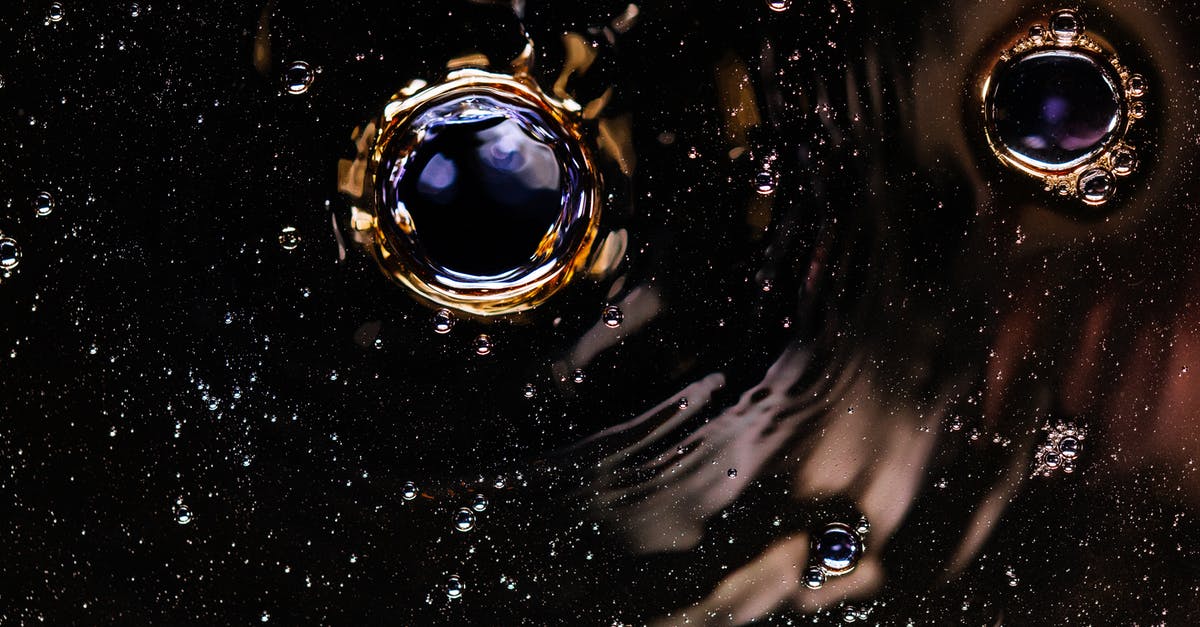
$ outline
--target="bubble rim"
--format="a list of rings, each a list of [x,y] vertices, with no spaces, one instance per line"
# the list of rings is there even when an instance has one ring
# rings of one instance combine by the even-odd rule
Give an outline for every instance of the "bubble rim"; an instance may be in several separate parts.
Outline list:
[[[1045,191],[1076,198],[1085,205],[1096,206],[1103,205],[1113,197],[1117,188],[1116,179],[1130,175],[1137,170],[1136,148],[1129,140],[1129,135],[1138,120],[1144,117],[1146,89],[1135,89],[1133,81],[1146,82],[1142,74],[1133,71],[1122,63],[1113,46],[1099,35],[1089,32],[1085,21],[1074,11],[1064,9],[1051,12],[1045,19],[1028,24],[1023,35],[1013,39],[983,71],[977,92],[985,139],[990,152],[1006,166],[1042,181]],[[992,113],[996,76],[1003,70],[1033,55],[1056,51],[1074,53],[1092,61],[1104,72],[1118,92],[1120,120],[1105,144],[1084,159],[1060,168],[1039,167],[1013,154],[998,136]],[[1098,200],[1087,199],[1079,188],[1080,179],[1084,174],[1097,169],[1107,172],[1114,182],[1109,196]],[[1051,23],[1056,16],[1069,11],[1075,14],[1080,26],[1077,36],[1069,40],[1057,39],[1051,31]],[[1116,156],[1123,153],[1133,154],[1133,166],[1127,169],[1117,168]]]
[[[371,251],[384,274],[405,286],[421,300],[459,312],[484,316],[494,316],[525,311],[541,305],[585,270],[599,229],[601,209],[601,184],[593,155],[569,106],[548,96],[528,74],[503,74],[473,68],[451,71],[441,83],[422,86],[415,91],[403,90],[387,103],[376,125],[377,130],[368,149],[368,159],[363,185],[364,210],[370,215]],[[499,281],[482,280],[476,283],[432,272],[389,225],[390,219],[380,205],[377,181],[389,152],[389,142],[404,134],[422,113],[444,102],[467,95],[473,92],[539,112],[554,127],[549,129],[575,158],[579,181],[575,196],[579,204],[570,211],[578,216],[572,224],[565,226],[560,237],[567,239],[560,263],[546,268],[551,250],[546,248],[544,239],[533,262]]]

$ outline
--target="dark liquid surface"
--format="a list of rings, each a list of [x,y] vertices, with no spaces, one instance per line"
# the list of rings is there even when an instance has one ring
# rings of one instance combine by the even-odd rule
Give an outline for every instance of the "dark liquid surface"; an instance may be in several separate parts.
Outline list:
[[[628,232],[627,266],[614,278],[576,282],[534,311],[492,324],[462,317],[446,335],[434,332],[431,311],[383,276],[346,227],[351,206],[338,193],[338,160],[353,152],[351,135],[412,77],[435,81],[458,49],[508,41],[489,25],[464,31],[465,4],[352,2],[318,9],[278,2],[270,14],[266,71],[254,67],[263,6],[226,0],[202,9],[143,0],[135,18],[127,5],[66,2],[62,21],[46,25],[46,3],[7,3],[0,13],[13,50],[0,64],[2,231],[21,243],[20,268],[0,285],[0,624],[249,624],[576,625],[731,622],[843,624],[847,612],[867,611],[867,624],[1186,624],[1198,614],[1200,352],[1194,119],[1200,61],[1196,2],[1090,4],[1083,18],[1151,83],[1137,170],[1098,214],[995,162],[975,128],[982,108],[967,95],[972,64],[1025,19],[1020,7],[990,3],[841,3],[774,12],[763,2],[641,4],[637,24],[605,43],[628,3],[526,2],[526,27],[538,47],[541,85],[553,86],[567,56],[561,34],[597,32],[597,63],[565,82],[585,103],[614,87],[604,131],[615,146],[628,130],[630,188],[606,178],[604,214]],[[797,579],[812,560],[812,535],[832,522],[853,525],[864,514],[872,524],[858,568],[809,591]],[[298,58],[321,70],[304,95],[282,95],[282,70]],[[455,518],[479,494],[488,502],[465,532]],[[53,192],[52,215],[36,218],[30,199]],[[293,251],[278,243],[285,225],[301,236]],[[600,318],[609,304],[624,312],[613,329]],[[1087,430],[1082,440],[1056,428],[1062,422]],[[488,356],[475,354],[480,333],[494,344]]]

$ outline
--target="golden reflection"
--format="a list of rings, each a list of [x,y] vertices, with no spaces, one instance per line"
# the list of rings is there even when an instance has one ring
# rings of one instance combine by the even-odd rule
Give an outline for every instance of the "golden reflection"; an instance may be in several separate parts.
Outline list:
[[[453,69],[442,82],[430,85],[418,80],[407,85],[384,107],[382,117],[353,132],[358,158],[339,162],[339,188],[353,200],[351,224],[357,239],[369,248],[385,273],[411,290],[421,300],[469,314],[489,316],[518,312],[538,306],[567,284],[590,263],[591,244],[596,236],[601,210],[598,179],[589,146],[584,141],[577,116],[564,103],[545,94],[528,73],[502,74],[471,67],[488,61],[475,55],[452,60],[448,65]],[[563,165],[576,177],[558,220],[537,245],[529,263],[502,276],[474,278],[438,268],[425,255],[415,249],[416,225],[404,207],[384,208],[381,187],[388,160],[404,159],[423,141],[424,129],[414,127],[420,116],[451,99],[477,96],[536,114],[548,127],[543,131],[565,143],[572,162]]]

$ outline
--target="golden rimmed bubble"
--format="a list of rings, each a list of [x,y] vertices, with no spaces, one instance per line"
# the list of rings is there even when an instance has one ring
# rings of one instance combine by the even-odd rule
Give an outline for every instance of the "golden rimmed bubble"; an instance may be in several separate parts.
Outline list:
[[[1128,136],[1135,123],[1146,115],[1146,105],[1141,99],[1148,91],[1147,79],[1125,67],[1107,41],[1087,31],[1082,17],[1076,11],[1066,9],[1053,12],[1045,22],[1032,25],[1025,35],[1011,43],[984,72],[979,91],[986,139],[990,149],[1004,165],[1041,180],[1049,193],[1077,198],[1089,206],[1102,205],[1111,199],[1117,187],[1116,178],[1134,173],[1138,163],[1135,149]]]
[[[549,97],[526,72],[502,73],[451,64],[452,69],[441,83],[412,82],[385,105],[381,116],[363,130],[359,141],[363,158],[350,165],[351,192],[357,203],[350,223],[386,274],[432,306],[473,315],[492,316],[523,311],[540,305],[587,268],[600,217],[599,180],[590,149],[581,136],[578,104]]]

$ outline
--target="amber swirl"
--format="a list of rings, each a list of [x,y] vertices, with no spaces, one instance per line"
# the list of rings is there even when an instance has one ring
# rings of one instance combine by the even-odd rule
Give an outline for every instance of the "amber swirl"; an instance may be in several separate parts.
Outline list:
[[[415,81],[387,103],[381,117],[357,138],[366,158],[355,163],[364,170],[342,178],[361,182],[361,190],[350,190],[358,199],[351,225],[373,253],[383,271],[428,303],[475,315],[494,316],[535,308],[565,286],[586,267],[600,219],[599,181],[589,149],[580,134],[575,102],[551,99],[527,74],[500,74],[473,68],[452,70],[444,81],[430,86]]]
[[[1073,196],[1092,206],[1106,203],[1116,190],[1116,178],[1131,174],[1137,166],[1136,150],[1127,137],[1133,125],[1145,115],[1145,104],[1139,99],[1146,94],[1146,80],[1123,65],[1110,45],[1098,36],[1085,31],[1081,18],[1071,10],[1056,11],[1046,23],[1032,25],[1027,34],[1012,42],[983,74],[979,93],[987,142],[991,151],[1004,165],[1042,180],[1046,190],[1064,196]]]

